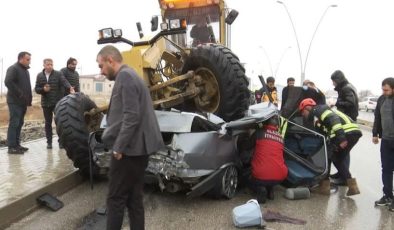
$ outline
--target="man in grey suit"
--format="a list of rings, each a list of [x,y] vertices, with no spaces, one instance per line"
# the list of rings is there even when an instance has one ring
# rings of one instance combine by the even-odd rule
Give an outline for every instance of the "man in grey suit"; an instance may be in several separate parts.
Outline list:
[[[108,216],[107,221],[107,229],[121,229],[125,207],[127,207],[129,216],[130,225],[132,229],[144,229],[143,184],[144,186],[144,173],[148,163],[148,155],[155,152],[164,147],[162,138],[154,111],[149,91],[142,79],[138,77],[137,73],[126,65],[122,65],[122,57],[118,49],[109,45],[101,49],[97,56],[97,61],[101,70],[101,74],[105,75],[108,79],[115,82],[111,98],[109,109],[107,116],[107,127],[104,132],[102,138],[105,144],[112,147],[113,155],[111,161],[109,176],[109,191],[107,199]]]

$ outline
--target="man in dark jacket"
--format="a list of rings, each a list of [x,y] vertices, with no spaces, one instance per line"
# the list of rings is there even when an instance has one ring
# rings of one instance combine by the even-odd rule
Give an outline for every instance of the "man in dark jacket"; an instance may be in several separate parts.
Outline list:
[[[122,57],[118,49],[110,45],[102,48],[97,56],[97,61],[102,74],[106,76],[108,80],[115,81],[107,115],[107,126],[102,136],[103,141],[113,152],[110,165],[109,180],[109,190],[107,198],[108,215],[107,220],[107,229],[112,230],[121,229],[125,207],[128,207],[129,223],[132,229],[144,229],[144,216],[143,197],[144,173],[148,163],[148,156],[157,151],[164,148],[164,145],[156,116],[154,111],[151,97],[148,89],[143,81],[134,70],[122,64]]]
[[[331,78],[334,86],[334,90],[338,92],[338,98],[335,105],[339,111],[343,112],[355,121],[357,121],[358,111],[358,100],[357,91],[353,85],[349,83],[347,79],[345,77],[342,71],[338,70],[331,75]]]
[[[53,70],[53,60],[48,58],[43,60],[44,69],[37,76],[35,88],[36,93],[41,94],[41,104],[43,111],[45,122],[45,130],[47,141],[47,149],[52,149],[52,129],[53,113],[56,105],[59,100],[63,97],[63,93],[62,89],[65,88],[67,92],[74,93],[74,89],[65,78],[60,71]]]
[[[372,133],[373,133],[373,144],[379,144],[379,138],[381,138],[381,149],[380,147],[381,155],[382,174],[383,190],[383,197],[379,200],[375,202],[375,205],[380,206],[384,206],[389,205],[389,210],[394,212],[393,189],[393,182],[394,160],[394,78],[390,77],[383,80],[382,87],[383,95],[379,97],[376,108],[374,113],[375,117],[374,122]]]
[[[7,96],[7,102],[9,109],[9,123],[7,135],[8,153],[13,154],[22,154],[29,149],[20,145],[20,136],[22,127],[24,123],[24,117],[26,113],[27,106],[31,106],[32,100],[32,93],[30,80],[30,76],[28,71],[30,63],[31,58],[31,54],[27,52],[20,52],[18,55],[18,62],[8,68],[6,74],[5,81],[5,85],[8,89]]]
[[[77,61],[75,58],[70,57],[67,61],[67,67],[61,69],[61,71],[63,75],[73,88],[75,92],[80,92],[79,73],[76,71]],[[70,92],[64,89],[64,96],[68,95]]]
[[[295,81],[296,80],[292,77],[289,77],[287,80],[287,86],[283,88],[282,92],[282,96],[281,107],[284,107],[287,101],[289,88],[292,87],[294,87]]]
[[[331,141],[328,149],[332,152],[332,156],[329,160],[328,165],[328,174],[330,171],[331,160],[337,168],[339,173],[340,177],[347,181],[348,190],[346,195],[349,196],[360,194],[360,192],[355,178],[352,178],[349,169],[344,160],[358,141],[362,134],[357,124],[346,115],[338,110],[332,110],[326,105],[316,105],[316,103],[312,98],[307,98],[302,101],[299,106],[299,109],[304,119],[314,121],[315,128],[319,129]],[[319,187],[319,192],[326,195],[330,195],[330,182],[327,176],[327,178],[321,181]]]
[[[335,88],[334,88],[338,93],[338,98],[335,105],[339,111],[343,112],[350,117],[353,121],[357,121],[358,111],[358,99],[357,92],[354,86],[348,82],[344,75],[342,71],[336,70],[331,76],[332,81]],[[339,174],[337,173],[330,177],[334,179],[333,183],[340,185],[346,185],[345,181],[339,180]],[[345,160],[348,168],[350,167],[350,153]]]
[[[200,44],[203,44],[212,42],[211,39],[211,35],[208,28],[205,18],[206,17],[200,17],[202,18],[197,18],[198,21],[196,23],[192,28],[190,32],[190,37],[193,38],[192,46],[194,47]]]

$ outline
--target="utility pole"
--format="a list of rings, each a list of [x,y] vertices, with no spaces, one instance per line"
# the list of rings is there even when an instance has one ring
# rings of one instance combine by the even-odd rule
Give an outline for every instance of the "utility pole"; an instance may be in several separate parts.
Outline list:
[[[282,4],[285,9],[291,23],[294,34],[297,44],[299,54],[301,73],[301,84],[304,82],[305,78],[305,71],[308,58],[311,47],[313,41],[317,31],[327,12],[329,8],[333,7],[337,7],[337,5],[330,5],[326,8],[321,17],[317,25],[313,34],[308,48],[307,53],[305,60],[305,62],[303,62],[302,58],[301,51],[298,38],[294,24],[292,18],[288,9],[285,3],[281,1],[278,0],[277,3]]]

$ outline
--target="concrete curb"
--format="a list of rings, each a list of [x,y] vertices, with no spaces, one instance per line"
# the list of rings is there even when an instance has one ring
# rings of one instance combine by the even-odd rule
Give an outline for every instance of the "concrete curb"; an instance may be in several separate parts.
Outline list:
[[[0,207],[0,215],[1,219],[0,224],[0,229],[4,229],[9,226],[16,221],[26,216],[31,213],[39,207],[36,198],[45,193],[49,193],[55,196],[58,196],[66,192],[75,187],[83,182],[83,178],[79,174],[77,169],[61,178],[21,198],[3,207]]]

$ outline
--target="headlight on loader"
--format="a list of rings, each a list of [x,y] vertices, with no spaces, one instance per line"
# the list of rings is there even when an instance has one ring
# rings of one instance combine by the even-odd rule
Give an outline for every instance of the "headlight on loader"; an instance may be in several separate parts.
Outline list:
[[[175,29],[181,28],[180,27],[180,20],[178,19],[174,19],[169,21],[169,26],[170,30]]]
[[[99,30],[99,39],[104,39],[113,37],[113,29],[111,28],[107,28]]]
[[[122,30],[120,29],[115,29],[115,30],[111,28],[106,28],[99,30],[99,39],[102,39],[122,37]]]
[[[173,19],[169,21],[169,28],[170,30],[177,29],[186,29],[187,26],[186,19]]]

